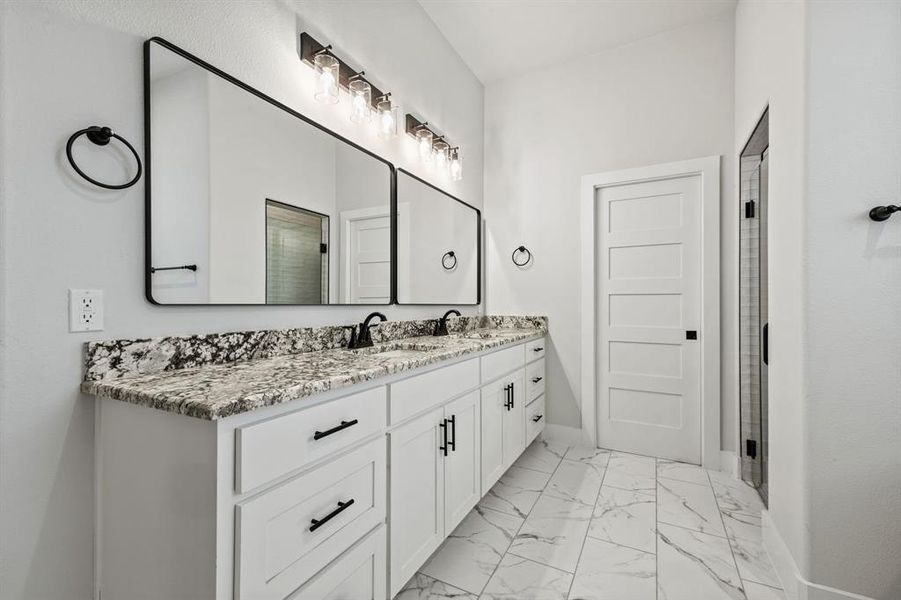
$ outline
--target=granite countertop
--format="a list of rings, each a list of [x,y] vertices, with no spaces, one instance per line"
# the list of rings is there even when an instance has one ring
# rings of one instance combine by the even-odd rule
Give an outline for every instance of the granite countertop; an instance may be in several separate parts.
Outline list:
[[[390,375],[518,343],[545,335],[547,325],[526,323],[513,328],[487,327],[468,330],[441,337],[419,336],[383,341],[370,348],[358,350],[335,348],[218,364],[205,364],[200,366],[84,381],[81,386],[83,392],[207,420],[216,420],[268,406],[280,404],[369,381]]]

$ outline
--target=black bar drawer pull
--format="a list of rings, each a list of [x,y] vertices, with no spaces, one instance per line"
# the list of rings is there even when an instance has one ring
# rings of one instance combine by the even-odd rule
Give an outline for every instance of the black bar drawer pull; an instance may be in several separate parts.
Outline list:
[[[539,376],[540,377],[536,377],[531,380],[533,383],[537,383],[541,381],[544,378]]]
[[[765,323],[762,329],[762,359],[764,364],[768,365],[769,352],[768,351],[769,342],[768,335],[768,323]]]
[[[447,419],[451,426],[450,441],[446,443],[451,451],[456,451],[456,436],[455,415],[453,415],[448,419]]]
[[[544,351],[544,348],[542,347],[535,347],[537,348],[533,348],[533,352],[537,352],[536,353]]]
[[[448,442],[447,425],[448,419],[444,418],[438,426],[442,429],[443,445],[439,446],[439,450],[443,452],[443,456],[447,457],[448,453]]]
[[[513,384],[509,384],[504,387],[505,399],[504,405],[505,409],[509,411],[511,409],[512,403],[510,396],[511,389]]]
[[[313,532],[349,507],[354,504],[355,500],[351,499],[346,502],[338,502],[338,507],[330,513],[321,519],[312,519],[309,531]]]
[[[341,421],[341,424],[325,431],[315,431],[313,439],[318,440],[348,428],[358,423],[357,419],[349,421]]]
[[[515,383],[511,383],[510,386],[510,407],[511,409],[515,407]]]
[[[537,415],[532,418],[533,422],[537,422],[536,423],[542,419],[543,417],[543,415]]]

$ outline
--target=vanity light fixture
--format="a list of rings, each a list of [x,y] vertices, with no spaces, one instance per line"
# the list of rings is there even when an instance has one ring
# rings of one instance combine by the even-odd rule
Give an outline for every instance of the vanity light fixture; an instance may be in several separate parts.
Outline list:
[[[330,46],[327,46],[314,56],[313,61],[314,67],[317,73],[316,83],[314,93],[314,98],[319,102],[325,104],[336,104],[339,100],[339,88],[340,64],[337,59],[329,53]]]
[[[349,78],[348,87],[348,91],[351,97],[351,111],[350,120],[357,124],[371,122],[371,117],[372,89],[370,84],[363,76],[365,72],[362,71]]]
[[[391,93],[386,93],[378,99],[376,104],[378,136],[383,139],[390,139],[397,135],[397,120],[398,108],[394,106],[390,99]]]
[[[432,157],[433,135],[432,131],[426,127],[427,123],[423,123],[415,132],[415,136],[417,144],[418,152],[420,158],[423,162],[427,163],[431,162]]]
[[[462,164],[459,151],[459,147],[455,147],[450,150],[450,161],[449,168],[450,176],[453,181],[457,181],[462,180]]]
[[[436,166],[440,173],[444,173],[448,166],[450,146],[444,141],[443,137],[439,136],[432,144],[432,153]]]

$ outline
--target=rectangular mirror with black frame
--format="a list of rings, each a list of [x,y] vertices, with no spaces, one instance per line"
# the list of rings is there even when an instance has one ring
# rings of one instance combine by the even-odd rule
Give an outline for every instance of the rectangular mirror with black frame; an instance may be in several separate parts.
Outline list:
[[[481,218],[479,210],[402,169],[398,169],[396,194],[397,278],[397,304],[478,305],[481,299]]]
[[[154,37],[145,44],[145,86],[147,181],[147,297],[153,303],[171,305],[242,304],[316,305],[341,304],[388,304],[392,302],[392,209],[394,173],[393,165],[163,40]]]

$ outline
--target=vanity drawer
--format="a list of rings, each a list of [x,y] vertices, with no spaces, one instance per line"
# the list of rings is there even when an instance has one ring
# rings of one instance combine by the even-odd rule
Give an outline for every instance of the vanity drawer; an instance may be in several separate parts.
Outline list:
[[[331,561],[343,553],[367,533],[385,521],[386,509],[386,441],[378,439],[350,453],[238,505],[236,509],[236,550],[239,600],[281,600],[297,589]]]
[[[545,410],[545,396],[543,395],[526,406],[526,445],[530,444],[538,435],[544,429],[546,421]]]
[[[236,491],[244,493],[314,461],[324,458],[384,429],[386,425],[386,388],[383,386],[347,396],[306,409],[240,428],[236,433]]]
[[[481,357],[481,380],[483,383],[492,381],[504,375],[522,367],[525,361],[524,345],[521,344],[510,348],[498,351]]]
[[[545,354],[545,337],[540,339],[531,341],[526,343],[526,362],[530,362],[539,359],[544,358]]]
[[[479,360],[475,358],[449,366],[441,368],[391,384],[390,415],[390,423],[396,424],[413,415],[434,407],[477,387],[479,383]]]
[[[530,402],[545,392],[545,361],[542,359],[530,364],[526,366],[526,388],[527,392],[526,401]]]
[[[387,546],[386,526],[382,525],[324,569],[287,600],[384,600],[387,595],[387,568],[386,564]]]

